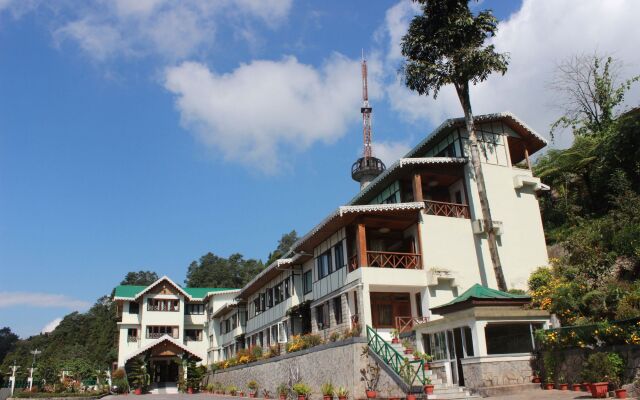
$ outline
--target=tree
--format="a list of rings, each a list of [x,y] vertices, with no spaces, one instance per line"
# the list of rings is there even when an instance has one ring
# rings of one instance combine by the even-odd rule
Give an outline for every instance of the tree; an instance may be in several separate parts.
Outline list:
[[[0,330],[0,362],[3,360],[7,353],[12,350],[15,344],[19,339],[17,335],[11,331],[10,327],[5,327]]]
[[[553,138],[558,128],[571,128],[575,136],[601,135],[607,132],[615,121],[623,103],[625,95],[633,83],[639,80],[640,76],[636,76],[621,82],[618,78],[621,63],[611,57],[605,57],[596,53],[592,55],[575,55],[566,59],[558,65],[554,78],[550,85],[563,102],[559,105],[562,110],[563,114],[551,127],[551,134]]]
[[[129,272],[120,284],[123,285],[134,285],[147,286],[158,280],[159,278],[157,273],[152,271],[146,270],[141,270],[136,272]]]
[[[268,259],[265,265],[269,265],[278,259],[283,257],[298,239],[297,231],[293,230],[290,232],[282,235],[277,247],[274,251],[269,254]]]
[[[228,259],[221,257],[209,252],[201,257],[199,262],[193,261],[188,268],[185,285],[189,287],[209,287],[232,288],[239,288],[243,286],[262,270],[264,266],[261,261],[252,259],[244,259],[242,255],[237,253],[231,255]]]
[[[498,251],[496,236],[492,226],[492,220],[480,158],[469,92],[469,82],[476,84],[485,80],[493,72],[506,73],[509,55],[497,53],[493,45],[485,45],[486,39],[494,36],[497,30],[497,21],[490,10],[482,11],[475,16],[471,13],[467,0],[419,0],[423,13],[414,17],[410,24],[407,34],[402,38],[401,49],[406,61],[403,68],[406,86],[422,95],[428,95],[432,92],[435,99],[441,87],[450,84],[454,86],[464,113],[466,128],[469,134],[471,159],[480,201],[491,258],[498,288],[503,291],[507,290],[506,284]]]

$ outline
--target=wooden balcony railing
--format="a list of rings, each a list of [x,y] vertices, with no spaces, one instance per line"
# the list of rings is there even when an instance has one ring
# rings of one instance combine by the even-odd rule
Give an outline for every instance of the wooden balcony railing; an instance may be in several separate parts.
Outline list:
[[[395,318],[395,326],[398,332],[399,333],[408,332],[412,330],[414,326],[420,324],[424,323],[428,321],[427,317],[398,316],[397,316]]]
[[[356,254],[352,256],[351,256],[348,261],[348,270],[349,272],[353,272],[354,270],[358,269],[359,266],[358,265],[357,254]]]
[[[385,268],[422,269],[421,258],[421,254],[409,253],[383,252],[378,251],[367,251],[367,256],[368,266],[372,267]]]
[[[425,213],[431,215],[469,219],[470,217],[469,209],[468,205],[455,203],[441,202],[437,201],[427,200],[425,203]]]
[[[167,335],[175,339],[179,339],[178,335],[175,335],[171,333],[150,332],[149,333],[148,331],[146,335],[147,339],[157,339],[165,335]]]

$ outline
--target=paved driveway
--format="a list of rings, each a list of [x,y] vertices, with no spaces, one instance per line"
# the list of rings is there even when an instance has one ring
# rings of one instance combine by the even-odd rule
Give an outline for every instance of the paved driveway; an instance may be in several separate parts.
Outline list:
[[[585,392],[576,392],[553,390],[549,391],[537,390],[533,390],[514,395],[492,397],[489,399],[504,400],[528,400],[533,399],[556,400],[590,399],[591,395]],[[237,397],[223,396],[199,393],[190,395],[184,394],[148,394],[140,396],[131,395],[107,396],[102,399],[107,400],[235,400],[244,399]],[[320,400],[321,396],[312,396],[312,400]]]

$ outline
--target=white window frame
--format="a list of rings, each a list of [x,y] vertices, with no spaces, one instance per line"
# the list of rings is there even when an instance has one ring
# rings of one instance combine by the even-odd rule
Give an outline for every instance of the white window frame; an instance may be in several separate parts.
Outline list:
[[[278,322],[277,325],[277,332],[278,336],[277,340],[278,344],[287,343],[287,336],[286,327],[284,321],[282,322]]]

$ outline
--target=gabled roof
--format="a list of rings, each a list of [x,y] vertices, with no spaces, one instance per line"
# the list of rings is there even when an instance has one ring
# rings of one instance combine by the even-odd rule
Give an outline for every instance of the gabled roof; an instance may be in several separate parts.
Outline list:
[[[156,346],[161,344],[166,341],[178,347],[187,353],[201,361],[203,359],[198,355],[189,349],[182,343],[173,338],[167,334],[165,334],[156,340],[152,342],[130,354],[125,357],[125,363],[131,359],[151,349]]]
[[[519,295],[501,291],[483,286],[479,284],[476,284],[448,303],[430,309],[436,314],[444,314],[473,306],[484,305],[522,305],[530,302],[531,297],[527,295]]]
[[[210,295],[217,294],[237,292],[239,289],[221,288],[184,288],[174,282],[166,276],[163,276],[153,283],[147,286],[133,285],[120,285],[115,288],[114,300],[137,300],[145,293],[161,282],[165,281],[171,284],[189,300],[203,300]]]

